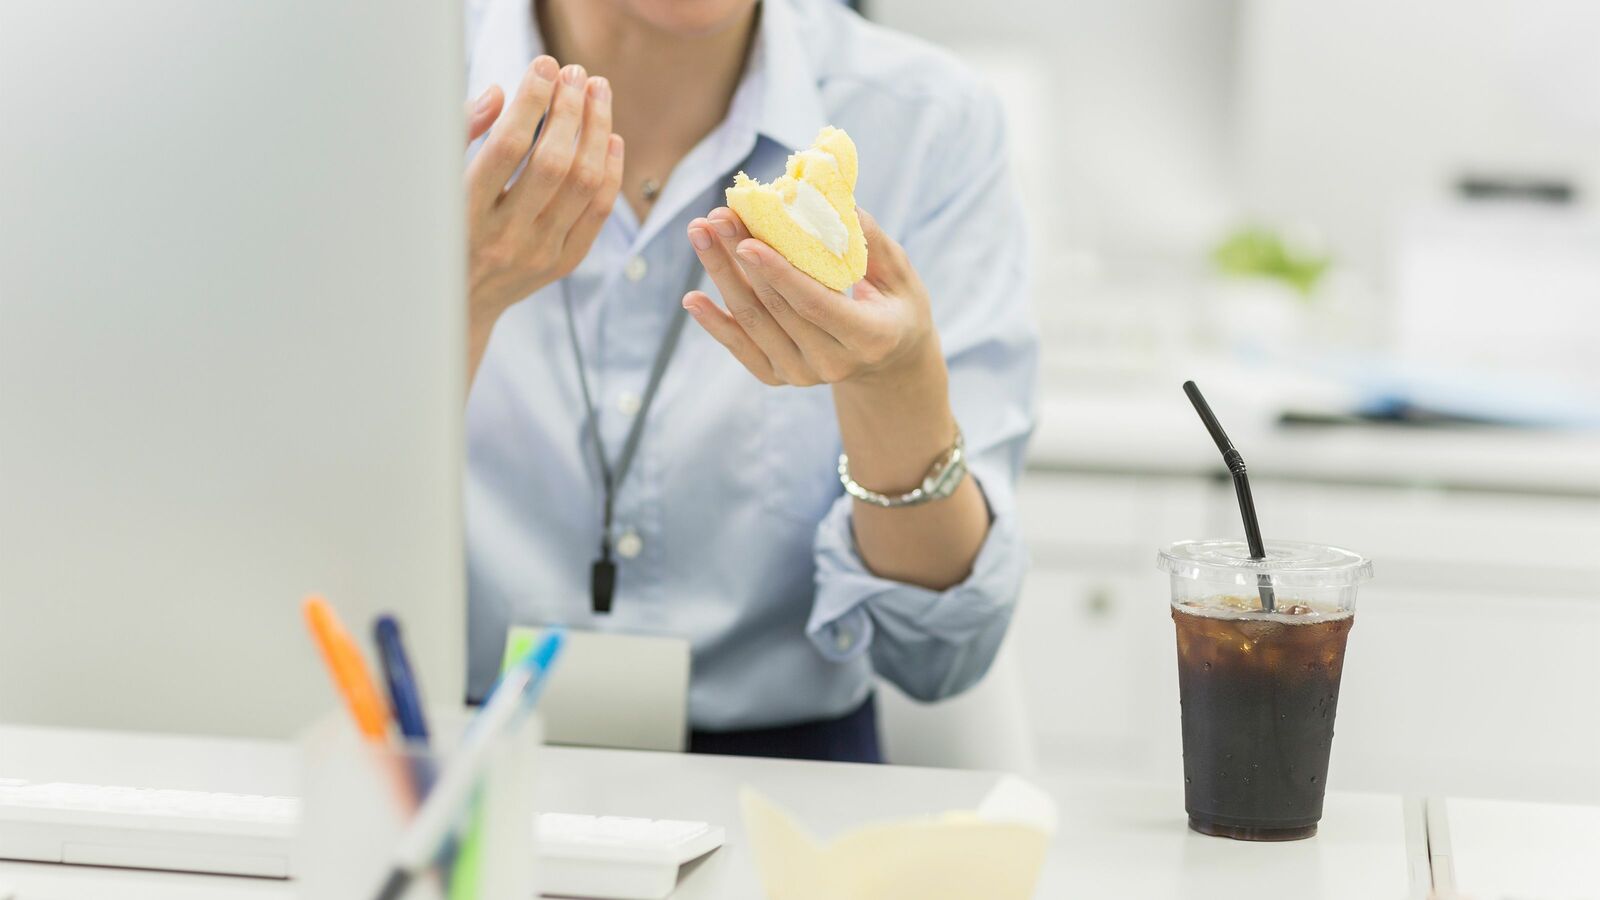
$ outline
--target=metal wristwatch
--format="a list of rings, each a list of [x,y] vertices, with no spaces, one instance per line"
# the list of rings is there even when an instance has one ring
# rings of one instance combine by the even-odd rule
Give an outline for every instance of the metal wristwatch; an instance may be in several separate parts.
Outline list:
[[[967,467],[963,436],[958,425],[953,444],[936,460],[919,486],[907,493],[891,497],[864,487],[856,482],[850,474],[848,456],[841,453],[838,464],[838,474],[845,491],[857,500],[884,508],[910,507],[946,498],[952,495],[961,483]]]

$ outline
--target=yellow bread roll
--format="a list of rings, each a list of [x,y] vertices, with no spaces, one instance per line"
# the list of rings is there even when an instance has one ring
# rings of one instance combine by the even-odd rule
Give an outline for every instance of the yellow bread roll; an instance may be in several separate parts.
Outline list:
[[[812,146],[789,157],[784,175],[765,185],[739,171],[732,186],[725,191],[728,205],[738,214],[752,235],[770,246],[798,268],[831,289],[843,291],[861,279],[866,271],[867,249],[853,195],[858,169],[856,148],[846,132],[828,125],[820,131]]]

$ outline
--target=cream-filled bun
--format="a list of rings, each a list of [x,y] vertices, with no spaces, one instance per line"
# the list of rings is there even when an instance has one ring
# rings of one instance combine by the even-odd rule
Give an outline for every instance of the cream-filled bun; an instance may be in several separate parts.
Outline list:
[[[785,174],[765,185],[740,172],[726,194],[727,202],[754,237],[768,244],[795,266],[831,289],[843,291],[861,279],[866,271],[867,250],[854,200],[858,163],[855,146],[845,131],[829,126],[822,129],[811,147],[789,156]]]

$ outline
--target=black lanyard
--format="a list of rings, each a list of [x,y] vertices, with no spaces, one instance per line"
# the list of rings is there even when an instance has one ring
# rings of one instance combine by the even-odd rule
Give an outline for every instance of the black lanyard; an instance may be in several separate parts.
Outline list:
[[[592,608],[597,615],[611,612],[615,589],[616,566],[612,558],[611,536],[615,495],[630,468],[639,445],[647,416],[667,366],[678,345],[688,313],[679,305],[668,326],[657,352],[638,411],[630,427],[615,468],[610,467],[601,436],[595,406],[592,399],[578,335],[570,294],[563,281],[562,292],[569,337],[577,367],[587,420],[587,428],[596,453],[602,478],[603,498],[603,519],[599,556],[593,564],[591,572],[591,590]],[[683,293],[697,289],[703,274],[698,262],[693,262]]]

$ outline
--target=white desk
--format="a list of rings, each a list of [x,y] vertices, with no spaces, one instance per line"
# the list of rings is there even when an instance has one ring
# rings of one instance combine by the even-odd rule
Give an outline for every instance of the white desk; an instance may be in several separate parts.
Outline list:
[[[1246,844],[1192,834],[1185,827],[1180,786],[1098,783],[1066,780],[1043,783],[1059,802],[1062,827],[1047,864],[1038,897],[1249,898],[1419,897],[1409,889],[1407,834],[1399,797],[1333,793],[1329,798],[1320,836],[1308,841],[1286,844]],[[825,836],[874,817],[920,814],[974,806],[996,777],[976,772],[548,747],[541,766],[540,807],[547,810],[706,820],[727,826],[728,845],[686,870],[675,897],[681,900],[752,900],[760,895],[756,873],[738,814],[736,787],[749,783],[793,810],[810,828]],[[0,727],[0,772],[9,777],[276,793],[295,793],[295,756],[292,747],[261,742],[203,740]],[[14,882],[20,900],[237,900],[294,897],[292,882],[0,862],[0,881]]]
[[[1572,900],[1600,898],[1600,807],[1475,799],[1430,797],[1427,802],[1433,877],[1442,898],[1558,898]]]
[[[1406,897],[1409,876],[1405,828],[1400,798],[1377,795],[1337,795],[1330,798],[1320,837],[1295,844],[1247,844],[1195,835],[1186,829],[1180,787],[1062,781],[1040,783],[1058,800],[1062,824],[1039,889],[1038,897],[1228,898]],[[758,895],[755,865],[744,840],[735,797],[739,785],[751,784],[790,809],[817,834],[830,835],[875,817],[924,814],[975,806],[996,780],[993,774],[964,771],[599,751],[553,750],[541,784],[545,807],[608,814],[703,819],[728,825],[729,843],[685,875],[676,897],[686,900],[750,900]]]

